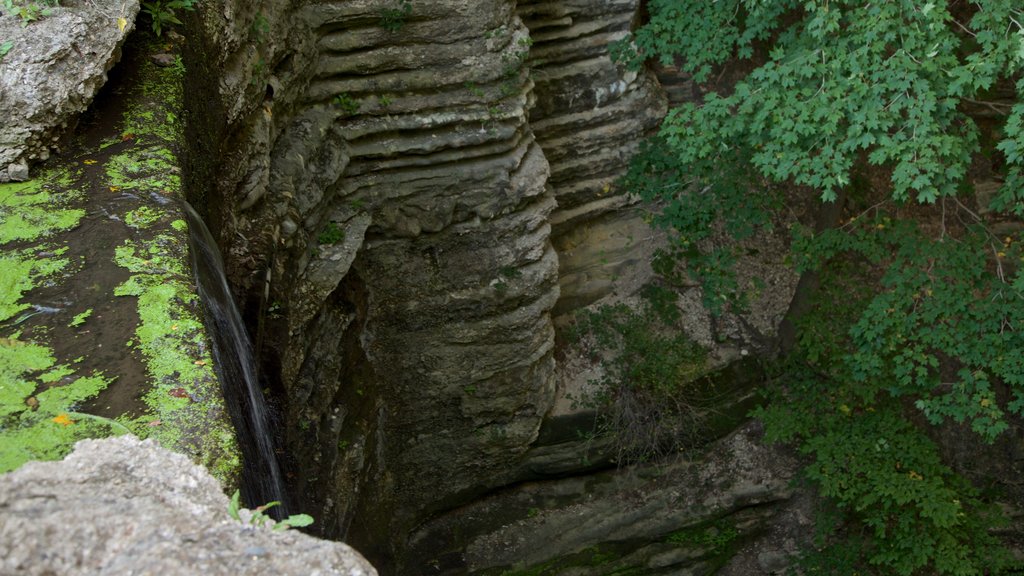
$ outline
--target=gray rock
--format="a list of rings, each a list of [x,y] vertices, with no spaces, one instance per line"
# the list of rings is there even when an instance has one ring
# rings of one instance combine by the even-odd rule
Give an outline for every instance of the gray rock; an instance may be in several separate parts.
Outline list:
[[[703,538],[672,538],[673,534],[713,535],[728,528],[731,540],[740,541],[756,535],[773,522],[780,505],[790,499],[797,462],[788,452],[762,444],[758,426],[749,424],[711,446],[702,458],[635,467],[548,481],[524,483],[452,511],[420,526],[412,538],[412,555],[420,565],[443,561],[448,550],[461,548],[458,561],[463,574],[496,573],[499,568],[525,571],[544,564],[562,566],[558,559],[578,558],[594,550],[614,550],[615,561],[587,567],[587,576],[616,573],[630,568],[646,574],[672,566],[674,573],[699,573],[703,561],[728,551]]]
[[[160,53],[151,55],[151,59],[157,66],[164,67],[169,67],[175,64],[176,60],[176,56],[174,54],[166,53]]]
[[[29,177],[29,168],[27,162],[23,160],[11,164],[8,168],[8,176],[10,180],[18,182],[19,181],[26,181]]]
[[[13,13],[0,16],[0,38],[12,42],[12,48],[0,61],[0,119],[0,166],[46,158],[51,147],[62,133],[89,104],[106,81],[106,74],[120,58],[120,46],[133,27],[139,8],[139,0],[96,0],[49,8],[49,14],[25,26]],[[17,172],[9,170],[11,179],[27,179],[20,167]],[[124,18],[125,28],[119,27],[118,18]]]
[[[665,97],[649,72],[633,72],[615,64],[608,55],[608,44],[625,37],[637,15],[640,0],[565,0],[554,2],[543,0],[521,0],[515,8],[530,31],[532,43],[528,60],[535,83],[536,102],[529,114],[530,125],[552,169],[549,181],[559,206],[551,215],[552,241],[559,257],[560,299],[553,313],[556,317],[576,310],[612,293],[630,295],[651,278],[650,256],[663,240],[651,231],[625,190],[616,187],[640,141],[653,132],[666,111]]]
[[[123,436],[117,438],[81,441],[65,460],[57,462],[33,462],[0,478],[0,574],[40,575],[47,574],[77,575],[82,574],[239,575],[245,574],[374,576],[377,572],[355,551],[343,543],[323,541],[294,530],[272,531],[269,524],[262,527],[244,524],[228,516],[228,501],[216,480],[206,470],[190,462],[185,456],[167,451],[152,441]],[[252,514],[243,510],[243,521]]]

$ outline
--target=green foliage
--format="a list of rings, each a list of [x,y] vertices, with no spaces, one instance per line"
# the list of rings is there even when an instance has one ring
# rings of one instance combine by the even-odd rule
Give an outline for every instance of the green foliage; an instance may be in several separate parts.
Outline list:
[[[900,1],[878,3],[735,0],[720,2],[651,0],[651,22],[633,35],[639,53],[631,57],[627,44],[619,44],[619,57],[636,66],[644,56],[657,56],[668,63],[678,56],[699,83],[708,79],[714,67],[732,58],[758,58],[759,65],[727,94],[708,92],[702,105],[688,104],[671,111],[659,133],[681,163],[701,181],[723,170],[699,171],[710,162],[719,168],[743,163],[768,179],[813,187],[828,201],[850,182],[852,167],[861,158],[890,170],[893,198],[929,202],[954,194],[966,175],[971,153],[978,150],[978,129],[958,106],[966,98],[979,98],[999,80],[1012,77],[1024,68],[1024,33],[1022,11],[1013,0],[975,0],[967,11],[943,4]],[[1024,163],[1024,134],[1021,129],[1024,103],[1016,103],[998,148],[1005,153],[1011,177],[1003,188],[1002,205],[1023,211],[1018,183]],[[766,54],[755,53],[761,41],[771,41]],[[1018,82],[1018,93],[1024,92],[1024,82]]]
[[[146,14],[150,17],[152,30],[157,36],[161,36],[164,29],[170,25],[176,24],[181,26],[182,22],[177,17],[176,10],[184,10],[189,11],[194,10],[198,0],[147,0],[142,2],[142,12]]]
[[[1024,338],[1021,334],[1024,287],[1018,238],[994,236],[973,209],[968,170],[982,150],[980,131],[962,103],[984,100],[996,85],[1015,87],[1017,102],[997,108],[1006,120],[992,135],[990,164],[1002,170],[1004,183],[989,208],[1018,216],[1024,212],[1024,12],[1014,0],[978,0],[946,3],[765,0],[696,1],[650,0],[650,21],[613,49],[620,61],[634,67],[651,57],[681,67],[707,90],[702,101],[672,109],[654,140],[645,145],[624,184],[658,208],[651,222],[672,231],[673,244],[656,259],[656,269],[671,278],[701,281],[712,311],[744,303],[729,269],[737,252],[710,241],[722,233],[741,239],[770,224],[780,210],[778,189],[787,188],[790,199],[806,191],[849,208],[869,200],[876,205],[833,229],[817,231],[795,225],[791,261],[799,271],[821,274],[822,289],[811,313],[799,320],[796,349],[778,378],[776,402],[760,412],[771,440],[794,442],[812,459],[805,476],[833,501],[843,520],[820,543],[825,553],[807,564],[808,573],[849,574],[868,565],[882,573],[996,574],[1007,560],[989,530],[999,519],[969,484],[942,463],[936,446],[910,416],[916,410],[929,423],[965,423],[987,442],[1008,428],[1008,415],[1024,413]]]
[[[399,0],[397,7],[382,9],[380,13],[380,26],[385,29],[391,32],[398,32],[405,24],[412,11],[412,0]]]
[[[798,229],[793,257],[800,269],[818,269],[822,284],[811,312],[800,320],[798,346],[779,374],[772,404],[756,413],[765,423],[768,440],[794,442],[813,459],[804,475],[836,504],[844,530],[825,531],[817,545],[821,551],[805,559],[810,574],[847,574],[862,563],[877,566],[883,573],[914,574],[923,571],[952,574],[996,573],[1009,559],[987,529],[1002,522],[999,514],[982,500],[975,489],[940,462],[938,447],[904,415],[911,403],[936,425],[946,416],[956,422],[968,422],[982,438],[990,440],[1007,426],[1004,411],[997,402],[995,385],[1021,381],[1019,361],[1024,341],[1005,323],[1017,321],[1019,290],[986,269],[993,265],[986,252],[995,248],[997,258],[1019,260],[1020,254],[1009,238],[996,242],[984,230],[971,226],[956,239],[945,236],[934,242],[912,221],[898,220],[879,210],[873,217],[855,217],[842,228],[814,234]],[[1005,408],[1018,413],[1020,409],[1012,402]]]
[[[996,573],[1010,561],[999,541],[987,531],[1001,521],[998,512],[980,499],[976,490],[941,463],[937,446],[903,416],[898,405],[884,391],[866,399],[855,381],[836,379],[823,380],[821,374],[794,360],[782,376],[785,386],[773,403],[756,414],[764,420],[770,441],[795,442],[811,459],[804,476],[818,486],[821,494],[834,500],[843,518],[855,522],[850,533],[837,540],[835,531],[821,534],[816,548],[823,551],[808,559],[818,570],[810,573],[851,574],[852,568],[866,563],[879,568],[884,573],[907,575],[928,571],[944,574]],[[824,569],[828,566],[845,566],[844,570]]]
[[[712,175],[719,168],[710,160],[697,167],[685,165],[663,139],[656,137],[643,143],[621,184],[647,202],[661,206],[659,211],[648,216],[649,223],[672,232],[672,242],[657,252],[654,262],[655,271],[671,282],[679,285],[693,280],[704,286],[704,303],[714,313],[720,313],[727,306],[744,306],[745,295],[736,282],[732,267],[738,255],[736,248],[725,246],[708,247],[708,242],[715,234],[714,223],[721,223],[737,241],[748,238],[758,231],[771,228],[770,211],[780,205],[779,195],[773,188],[763,187],[759,194],[751,194],[750,184],[757,176],[748,170],[728,170],[702,181],[691,177],[696,169]],[[738,161],[738,167],[747,165]]]
[[[345,93],[336,96],[331,100],[334,105],[339,107],[345,116],[349,116],[353,115],[359,111],[361,103],[349,94]]]
[[[317,239],[318,243],[322,245],[332,245],[342,241],[346,237],[343,229],[333,222],[328,222],[322,231],[318,234]]]
[[[304,527],[313,524],[314,520],[310,515],[304,514],[291,515],[284,519],[275,522],[265,511],[281,504],[277,500],[260,506],[250,512],[248,524],[252,526],[261,527],[271,524],[273,531],[283,531],[293,527]],[[236,490],[232,495],[227,512],[231,518],[242,523],[240,511],[240,491]]]
[[[4,42],[0,42],[0,59],[1,61],[5,55],[12,49],[14,45],[13,41],[6,41]]]
[[[604,373],[599,379],[590,382],[590,393],[576,401],[598,411],[597,434],[611,436],[616,443],[619,463],[645,461],[678,448],[680,442],[689,441],[699,431],[703,416],[701,395],[693,382],[706,368],[706,352],[670,323],[677,318],[660,313],[658,305],[645,301],[640,311],[634,311],[625,305],[603,306],[596,311],[578,315],[573,335],[595,359],[602,362]]]
[[[59,0],[43,0],[42,3],[31,0],[3,0],[2,6],[5,11],[20,18],[23,27],[34,21],[51,14],[51,8],[59,5]],[[6,53],[0,46],[0,58]],[[9,49],[11,43],[7,43]]]

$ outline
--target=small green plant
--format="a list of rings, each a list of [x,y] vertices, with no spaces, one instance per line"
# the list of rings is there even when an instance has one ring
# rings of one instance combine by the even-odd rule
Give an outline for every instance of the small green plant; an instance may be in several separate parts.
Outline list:
[[[328,222],[322,231],[317,236],[318,243],[322,245],[331,245],[336,244],[345,238],[344,230],[339,227],[333,222]]]
[[[5,55],[12,49],[14,45],[12,41],[8,41],[0,43],[0,59],[1,61]]]
[[[150,0],[142,2],[142,11],[150,17],[152,30],[157,36],[161,36],[164,29],[169,25],[174,24],[180,25],[183,23],[176,17],[176,10],[184,10],[189,11],[194,10],[197,0]]]
[[[270,516],[264,513],[275,506],[281,505],[277,500],[260,506],[250,512],[248,524],[252,526],[262,527],[271,522],[273,531],[283,531],[293,527],[303,527],[311,525],[315,520],[309,515],[305,514],[290,515],[286,518],[275,522]],[[240,499],[240,491],[236,490],[232,496],[228,509],[229,516],[237,521],[242,522]]]
[[[262,43],[263,40],[270,31],[270,25],[269,21],[263,13],[259,12],[254,18],[251,28],[251,32],[257,43]]]
[[[20,0],[16,2],[13,0],[3,0],[3,6],[6,11],[20,18],[23,27],[28,25],[30,22],[35,21],[42,17],[49,16],[51,12],[50,7],[59,6],[59,0],[44,0],[45,6],[33,0],[28,1]],[[0,58],[5,53],[0,45]]]
[[[400,0],[397,8],[389,8],[381,10],[380,15],[380,26],[385,29],[391,32],[395,32],[401,29],[405,25],[407,18],[412,14],[412,4],[411,0]]]
[[[255,86],[263,85],[263,80],[267,71],[266,61],[260,56],[252,65],[252,75],[250,81],[250,85]]]
[[[338,94],[332,99],[332,103],[340,108],[344,114],[344,115],[349,116],[357,113],[361,105],[360,102],[350,95],[346,93]]]
[[[391,98],[386,95],[378,97],[378,105],[382,108],[388,108],[392,103]]]
[[[735,527],[720,521],[713,525],[702,528],[693,528],[680,530],[672,533],[666,538],[666,542],[676,544],[700,546],[707,549],[711,555],[719,555],[726,551],[731,544],[738,538],[739,534]]]

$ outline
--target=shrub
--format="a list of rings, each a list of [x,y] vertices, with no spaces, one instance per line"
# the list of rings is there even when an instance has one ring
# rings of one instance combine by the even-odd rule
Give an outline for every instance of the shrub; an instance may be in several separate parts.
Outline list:
[[[617,453],[616,460],[621,464],[650,460],[677,449],[681,443],[690,443],[699,432],[704,416],[701,395],[692,383],[706,368],[706,352],[672,324],[673,317],[659,312],[656,302],[645,300],[640,310],[633,310],[624,305],[602,306],[596,311],[578,315],[573,335],[598,361],[610,355],[603,363],[604,375],[591,382],[591,392],[576,401],[597,411],[596,433],[614,438]]]

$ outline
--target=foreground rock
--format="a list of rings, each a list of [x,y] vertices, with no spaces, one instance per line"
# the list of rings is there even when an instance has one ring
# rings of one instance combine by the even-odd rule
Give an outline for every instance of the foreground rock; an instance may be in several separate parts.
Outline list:
[[[122,44],[133,27],[139,8],[139,0],[96,0],[88,2],[67,2],[51,8],[38,20],[27,24],[12,11],[0,9],[0,47],[6,46],[8,51],[0,57],[0,155],[0,182],[28,180],[28,162],[45,159],[68,126],[73,124],[106,82],[108,72],[120,58]]]
[[[173,574],[236,575],[248,574],[372,576],[377,573],[359,554],[345,544],[323,541],[293,530],[278,532],[233,521],[227,513],[229,503],[216,480],[204,469],[191,463],[186,457],[161,448],[155,443],[126,436],[80,442],[73,453],[62,462],[34,462],[0,478],[0,574]]]

